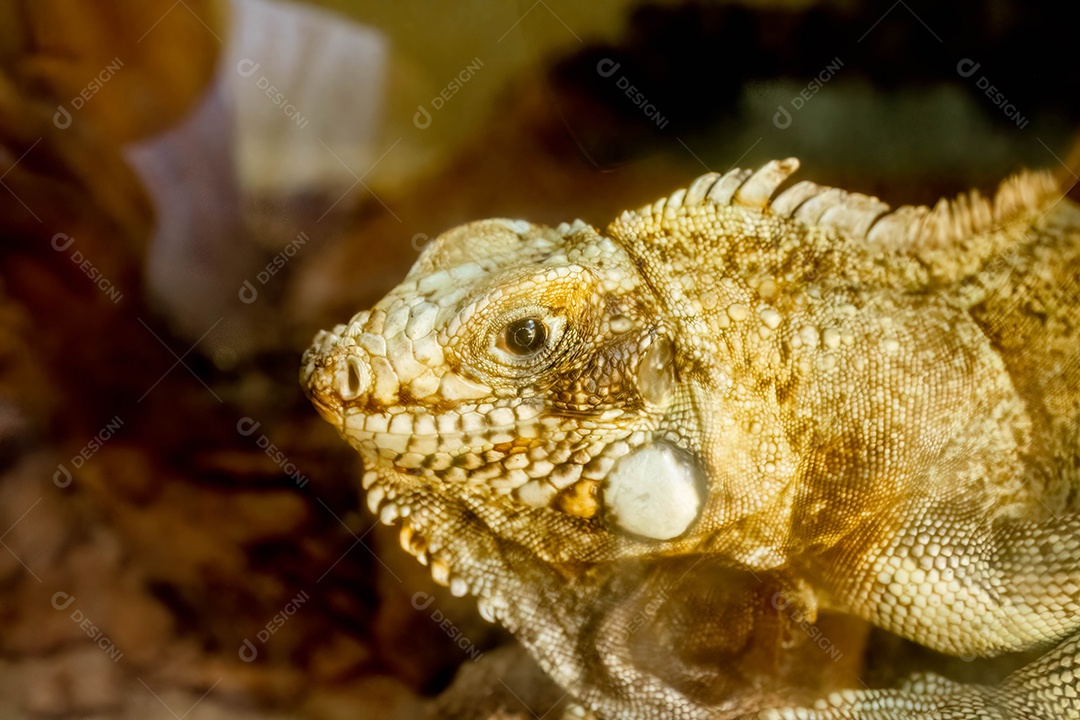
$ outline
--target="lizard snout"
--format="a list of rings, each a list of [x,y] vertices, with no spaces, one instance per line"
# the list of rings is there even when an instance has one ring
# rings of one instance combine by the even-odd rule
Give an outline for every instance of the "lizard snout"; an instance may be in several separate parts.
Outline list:
[[[343,348],[339,347],[322,358],[313,369],[308,385],[313,398],[321,404],[329,408],[340,409],[343,405],[358,402],[362,403],[372,386],[373,375],[367,354],[363,349],[356,347]]]
[[[366,358],[362,358],[354,351],[343,358],[339,357],[335,367],[335,386],[338,394],[342,400],[347,401],[357,400],[366,394],[371,385],[372,372]]]
[[[373,385],[373,374],[367,353],[361,348],[354,345],[343,346],[339,335],[322,330],[317,336],[313,345],[305,355],[301,377],[301,381],[309,396],[324,416],[328,414],[335,415],[341,413],[344,405],[362,401]]]

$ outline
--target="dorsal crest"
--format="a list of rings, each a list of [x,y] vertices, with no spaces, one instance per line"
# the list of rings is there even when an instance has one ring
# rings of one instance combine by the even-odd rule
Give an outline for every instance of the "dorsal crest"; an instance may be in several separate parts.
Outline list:
[[[631,220],[634,215],[659,217],[686,206],[708,203],[724,206],[738,206],[793,219],[805,225],[832,228],[851,238],[864,239],[872,243],[912,249],[942,247],[1046,211],[1062,197],[1062,192],[1052,175],[1045,171],[1024,171],[1011,176],[1001,183],[992,201],[974,189],[951,200],[942,198],[933,207],[904,205],[895,209],[876,197],[802,181],[779,191],[780,186],[799,168],[798,158],[769,161],[757,170],[735,169],[723,174],[710,173],[697,178],[691,185],[634,212],[623,213],[622,220]]]

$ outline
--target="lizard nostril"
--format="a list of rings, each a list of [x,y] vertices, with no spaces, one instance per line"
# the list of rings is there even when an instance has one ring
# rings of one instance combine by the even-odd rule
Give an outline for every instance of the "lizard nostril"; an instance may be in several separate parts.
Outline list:
[[[356,399],[366,392],[370,383],[370,374],[363,361],[355,355],[349,355],[345,361],[344,373],[339,372],[338,392],[342,399],[347,401]]]

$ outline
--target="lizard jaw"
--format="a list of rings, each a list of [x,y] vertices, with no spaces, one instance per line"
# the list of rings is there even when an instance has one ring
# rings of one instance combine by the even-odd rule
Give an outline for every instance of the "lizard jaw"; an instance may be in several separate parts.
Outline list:
[[[368,470],[363,474],[362,485],[367,492],[366,500],[369,510],[374,513],[382,524],[392,526],[400,520],[399,542],[402,548],[429,569],[434,582],[449,589],[452,595],[459,597],[470,595],[476,599],[480,615],[489,622],[498,623],[500,610],[505,604],[490,587],[490,578],[468,576],[459,570],[463,567],[467,568],[471,565],[465,558],[456,558],[448,545],[453,541],[440,539],[437,527],[428,527],[423,519],[412,513],[412,504],[401,500],[406,496],[422,490],[423,482],[418,478],[384,466],[377,470]],[[365,458],[365,464],[372,462]]]

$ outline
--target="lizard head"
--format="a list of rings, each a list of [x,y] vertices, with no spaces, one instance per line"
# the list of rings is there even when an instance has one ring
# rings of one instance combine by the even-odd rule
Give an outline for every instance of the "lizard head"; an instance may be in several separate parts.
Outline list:
[[[486,220],[451,229],[428,246],[404,281],[371,310],[358,313],[348,323],[320,333],[304,357],[301,381],[318,410],[363,455],[368,503],[386,522],[410,511],[396,502],[404,486],[422,486],[429,492],[456,492],[464,487],[520,507],[560,512],[603,534],[614,527],[632,536],[666,540],[683,534],[699,512],[703,491],[701,473],[687,452],[660,437],[671,430],[663,422],[679,390],[671,335],[645,280],[623,248],[580,221],[553,229],[520,221]]]

